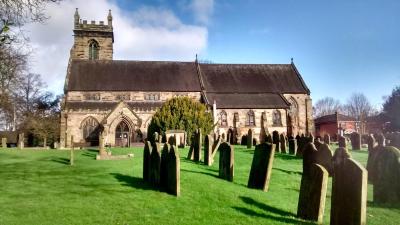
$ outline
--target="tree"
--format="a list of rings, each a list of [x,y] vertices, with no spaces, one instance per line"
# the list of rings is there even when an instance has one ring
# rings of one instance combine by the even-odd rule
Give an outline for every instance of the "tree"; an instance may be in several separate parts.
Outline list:
[[[388,119],[391,124],[390,125],[390,129],[394,131],[399,131],[400,129],[400,86],[396,86],[393,90],[390,96],[388,97],[383,105],[383,112],[384,114]]]
[[[327,115],[333,114],[338,111],[341,111],[342,107],[342,106],[339,101],[334,99],[331,97],[325,97],[325,98],[318,100],[314,106],[313,110],[315,118]]]
[[[203,104],[193,100],[188,97],[175,97],[165,102],[161,108],[157,110],[153,116],[148,128],[148,138],[150,141],[154,141],[153,133],[157,132],[160,134],[165,134],[166,130],[175,129],[185,130],[188,135],[187,142],[190,143],[190,136],[196,129],[200,128],[203,134],[209,134],[213,128],[213,119],[211,113],[207,111],[207,107]]]
[[[344,107],[344,109],[347,113],[348,115],[353,117],[357,119],[358,120],[363,120],[367,117],[373,114],[375,111],[368,99],[364,94],[360,93],[353,93],[347,101],[347,103]]]

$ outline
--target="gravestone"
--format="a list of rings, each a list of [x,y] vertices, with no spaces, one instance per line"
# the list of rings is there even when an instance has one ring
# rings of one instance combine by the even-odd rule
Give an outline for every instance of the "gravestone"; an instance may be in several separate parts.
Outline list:
[[[286,155],[287,151],[286,138],[284,134],[282,134],[284,133],[280,134],[280,149],[281,147],[280,151],[281,153],[285,153]]]
[[[201,156],[202,140],[202,136],[201,129],[197,129],[195,133],[195,137],[194,152],[194,160],[195,162],[199,162],[201,160]]]
[[[303,134],[299,139],[298,143],[297,144],[298,146],[296,154],[297,156],[301,156],[303,155],[303,151],[305,147],[309,142],[310,144],[310,140],[312,140],[308,137],[305,137]]]
[[[340,135],[339,137],[338,135],[338,142],[339,148],[346,148],[347,144],[346,143],[346,138],[345,137]]]
[[[160,190],[164,191],[167,190],[168,182],[168,165],[169,161],[168,161],[170,146],[174,146],[166,143],[165,143],[163,147],[161,152],[160,171]]]
[[[272,138],[273,144],[277,145],[276,146],[275,148],[277,152],[280,152],[280,139],[279,132],[275,130],[275,131],[272,132]]]
[[[167,193],[172,194],[176,196],[180,196],[180,160],[179,153],[176,148],[173,144],[170,148],[167,159],[168,162],[167,169],[168,178],[167,183]]]
[[[2,138],[2,148],[7,148],[7,138]]]
[[[296,138],[295,140],[293,136],[289,136],[289,141],[288,139],[289,145],[289,154],[294,155],[296,155],[297,147],[297,140]]]
[[[324,167],[315,163],[312,163],[309,168],[309,172],[305,174],[303,173],[301,181],[301,186],[299,196],[297,216],[298,217],[304,220],[309,220],[318,222],[318,224],[322,224],[323,220],[325,205],[328,181],[328,173]]]
[[[333,163],[332,165],[333,156],[332,152],[328,144],[322,144],[317,147],[316,158],[316,163],[322,166],[326,169],[330,176],[334,175],[333,174]]]
[[[22,133],[18,135],[18,147],[19,149],[23,149],[24,147],[24,133]]]
[[[107,153],[105,149],[104,138],[104,137],[101,133],[99,136],[99,155],[102,156],[107,155]]]
[[[191,138],[191,142],[189,150],[187,157],[188,160],[194,160],[194,151],[196,144],[195,145],[196,139],[196,131],[192,134]]]
[[[318,162],[316,161],[317,155],[317,150],[314,144],[312,143],[307,143],[305,147],[304,146],[303,157],[303,175],[305,174],[306,176],[309,172],[310,168],[312,164]]]
[[[260,189],[264,191],[268,191],[271,174],[275,151],[275,145],[268,143],[262,143],[255,147],[251,169],[248,182],[248,187],[251,188]]]
[[[331,144],[330,135],[329,134],[325,134],[324,137],[324,143],[330,145]]]
[[[386,146],[386,141],[385,136],[381,133],[379,134],[377,134],[376,139],[376,141],[378,145],[379,146],[383,147]]]
[[[168,139],[167,143],[170,145],[176,145],[176,137],[174,134],[173,136],[171,135]]]
[[[212,165],[214,161],[215,156],[218,150],[221,143],[221,137],[219,137],[215,140],[214,140],[212,149],[211,164]]]
[[[374,173],[374,166],[375,158],[377,151],[381,148],[377,148],[377,144],[373,135],[371,134],[370,134],[367,139],[368,147],[368,153],[367,166],[366,166],[368,173],[368,180],[372,183],[373,183]]]
[[[150,171],[150,162],[151,148],[151,144],[148,140],[147,142],[146,140],[143,153],[143,180],[145,181],[149,181]]]
[[[160,167],[161,159],[160,150],[160,146],[157,144],[153,144],[152,149],[150,156],[150,164],[149,183],[155,187],[159,187],[160,181]]]
[[[54,142],[53,145],[54,150],[55,149],[59,149],[60,144],[58,143],[60,142]]]
[[[374,151],[373,150],[376,145],[376,142],[374,137],[372,134],[368,136],[367,140],[368,148],[368,152]]]
[[[351,140],[352,150],[361,150],[361,135],[359,133],[355,132],[354,131],[351,135]]]
[[[248,130],[247,141],[247,148],[250,149],[252,148],[253,144],[253,130],[251,129]]]
[[[227,143],[228,142],[231,144],[235,144],[234,142],[235,136],[234,138],[234,133],[233,129],[230,128],[228,131],[227,139]]]
[[[367,190],[367,171],[359,163],[352,159],[346,149],[340,146],[335,152],[333,159],[334,174],[332,184],[331,208],[330,225],[365,225],[366,223]]]
[[[324,143],[321,142],[319,137],[318,137],[314,140],[314,144],[318,150],[318,148]]]
[[[234,151],[233,146],[226,142],[224,142],[219,146],[218,151],[220,152],[219,161],[219,177],[221,178],[232,182],[233,181],[234,173]]]
[[[386,146],[380,151],[375,160],[376,167],[376,171],[374,173],[373,201],[376,203],[381,203],[400,204],[400,151],[395,147],[390,146]]]
[[[212,165],[213,158],[212,157],[212,142],[211,135],[207,135],[205,136],[204,151],[204,161],[205,165],[210,166]]]

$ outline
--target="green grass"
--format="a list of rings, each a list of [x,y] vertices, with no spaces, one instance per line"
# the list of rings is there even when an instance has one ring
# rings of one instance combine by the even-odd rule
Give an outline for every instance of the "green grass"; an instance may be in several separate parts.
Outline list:
[[[296,218],[302,163],[301,159],[286,155],[277,154],[274,163],[269,192],[246,188],[253,152],[248,150],[241,146],[235,146],[235,174],[233,183],[218,178],[218,158],[213,166],[209,167],[186,160],[187,149],[181,150],[181,197],[176,197],[154,190],[142,181],[142,149],[113,149],[113,154],[125,154],[133,152],[135,157],[127,160],[111,161],[95,161],[97,151],[93,150],[76,150],[75,166],[68,166],[69,151],[51,150],[0,150],[0,224],[58,225],[67,224],[155,224],[159,225],[174,224],[312,224]],[[369,186],[367,218],[368,224],[383,225],[397,224],[400,217],[400,207],[375,206],[371,202],[372,190]],[[330,200],[330,187],[329,187],[325,211],[324,224],[329,224]],[[368,153],[363,152],[352,152],[353,157],[365,165]]]

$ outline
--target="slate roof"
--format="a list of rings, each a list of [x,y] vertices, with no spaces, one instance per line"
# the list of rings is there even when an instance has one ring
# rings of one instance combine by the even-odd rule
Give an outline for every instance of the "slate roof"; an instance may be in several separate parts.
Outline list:
[[[336,114],[332,114],[328,115],[317,118],[314,120],[315,124],[332,123],[336,123],[337,121],[357,121],[356,118],[348,116],[342,114],[338,114],[338,120],[336,118]]]
[[[255,109],[260,108],[264,109],[275,108],[281,108],[279,109],[289,108],[289,104],[281,95],[273,93],[206,93],[209,103],[212,104],[216,100],[217,108],[226,109],[233,109],[237,108],[244,109]]]

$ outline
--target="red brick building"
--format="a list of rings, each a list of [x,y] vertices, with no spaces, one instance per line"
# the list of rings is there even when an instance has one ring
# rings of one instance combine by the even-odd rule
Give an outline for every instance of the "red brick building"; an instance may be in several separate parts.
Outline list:
[[[344,135],[345,134],[350,134],[356,131],[359,132],[360,124],[355,118],[341,114],[337,113],[329,115],[328,115],[317,118],[314,120],[315,126],[316,136],[325,136],[323,135],[328,134],[332,137],[336,136],[338,134]]]

